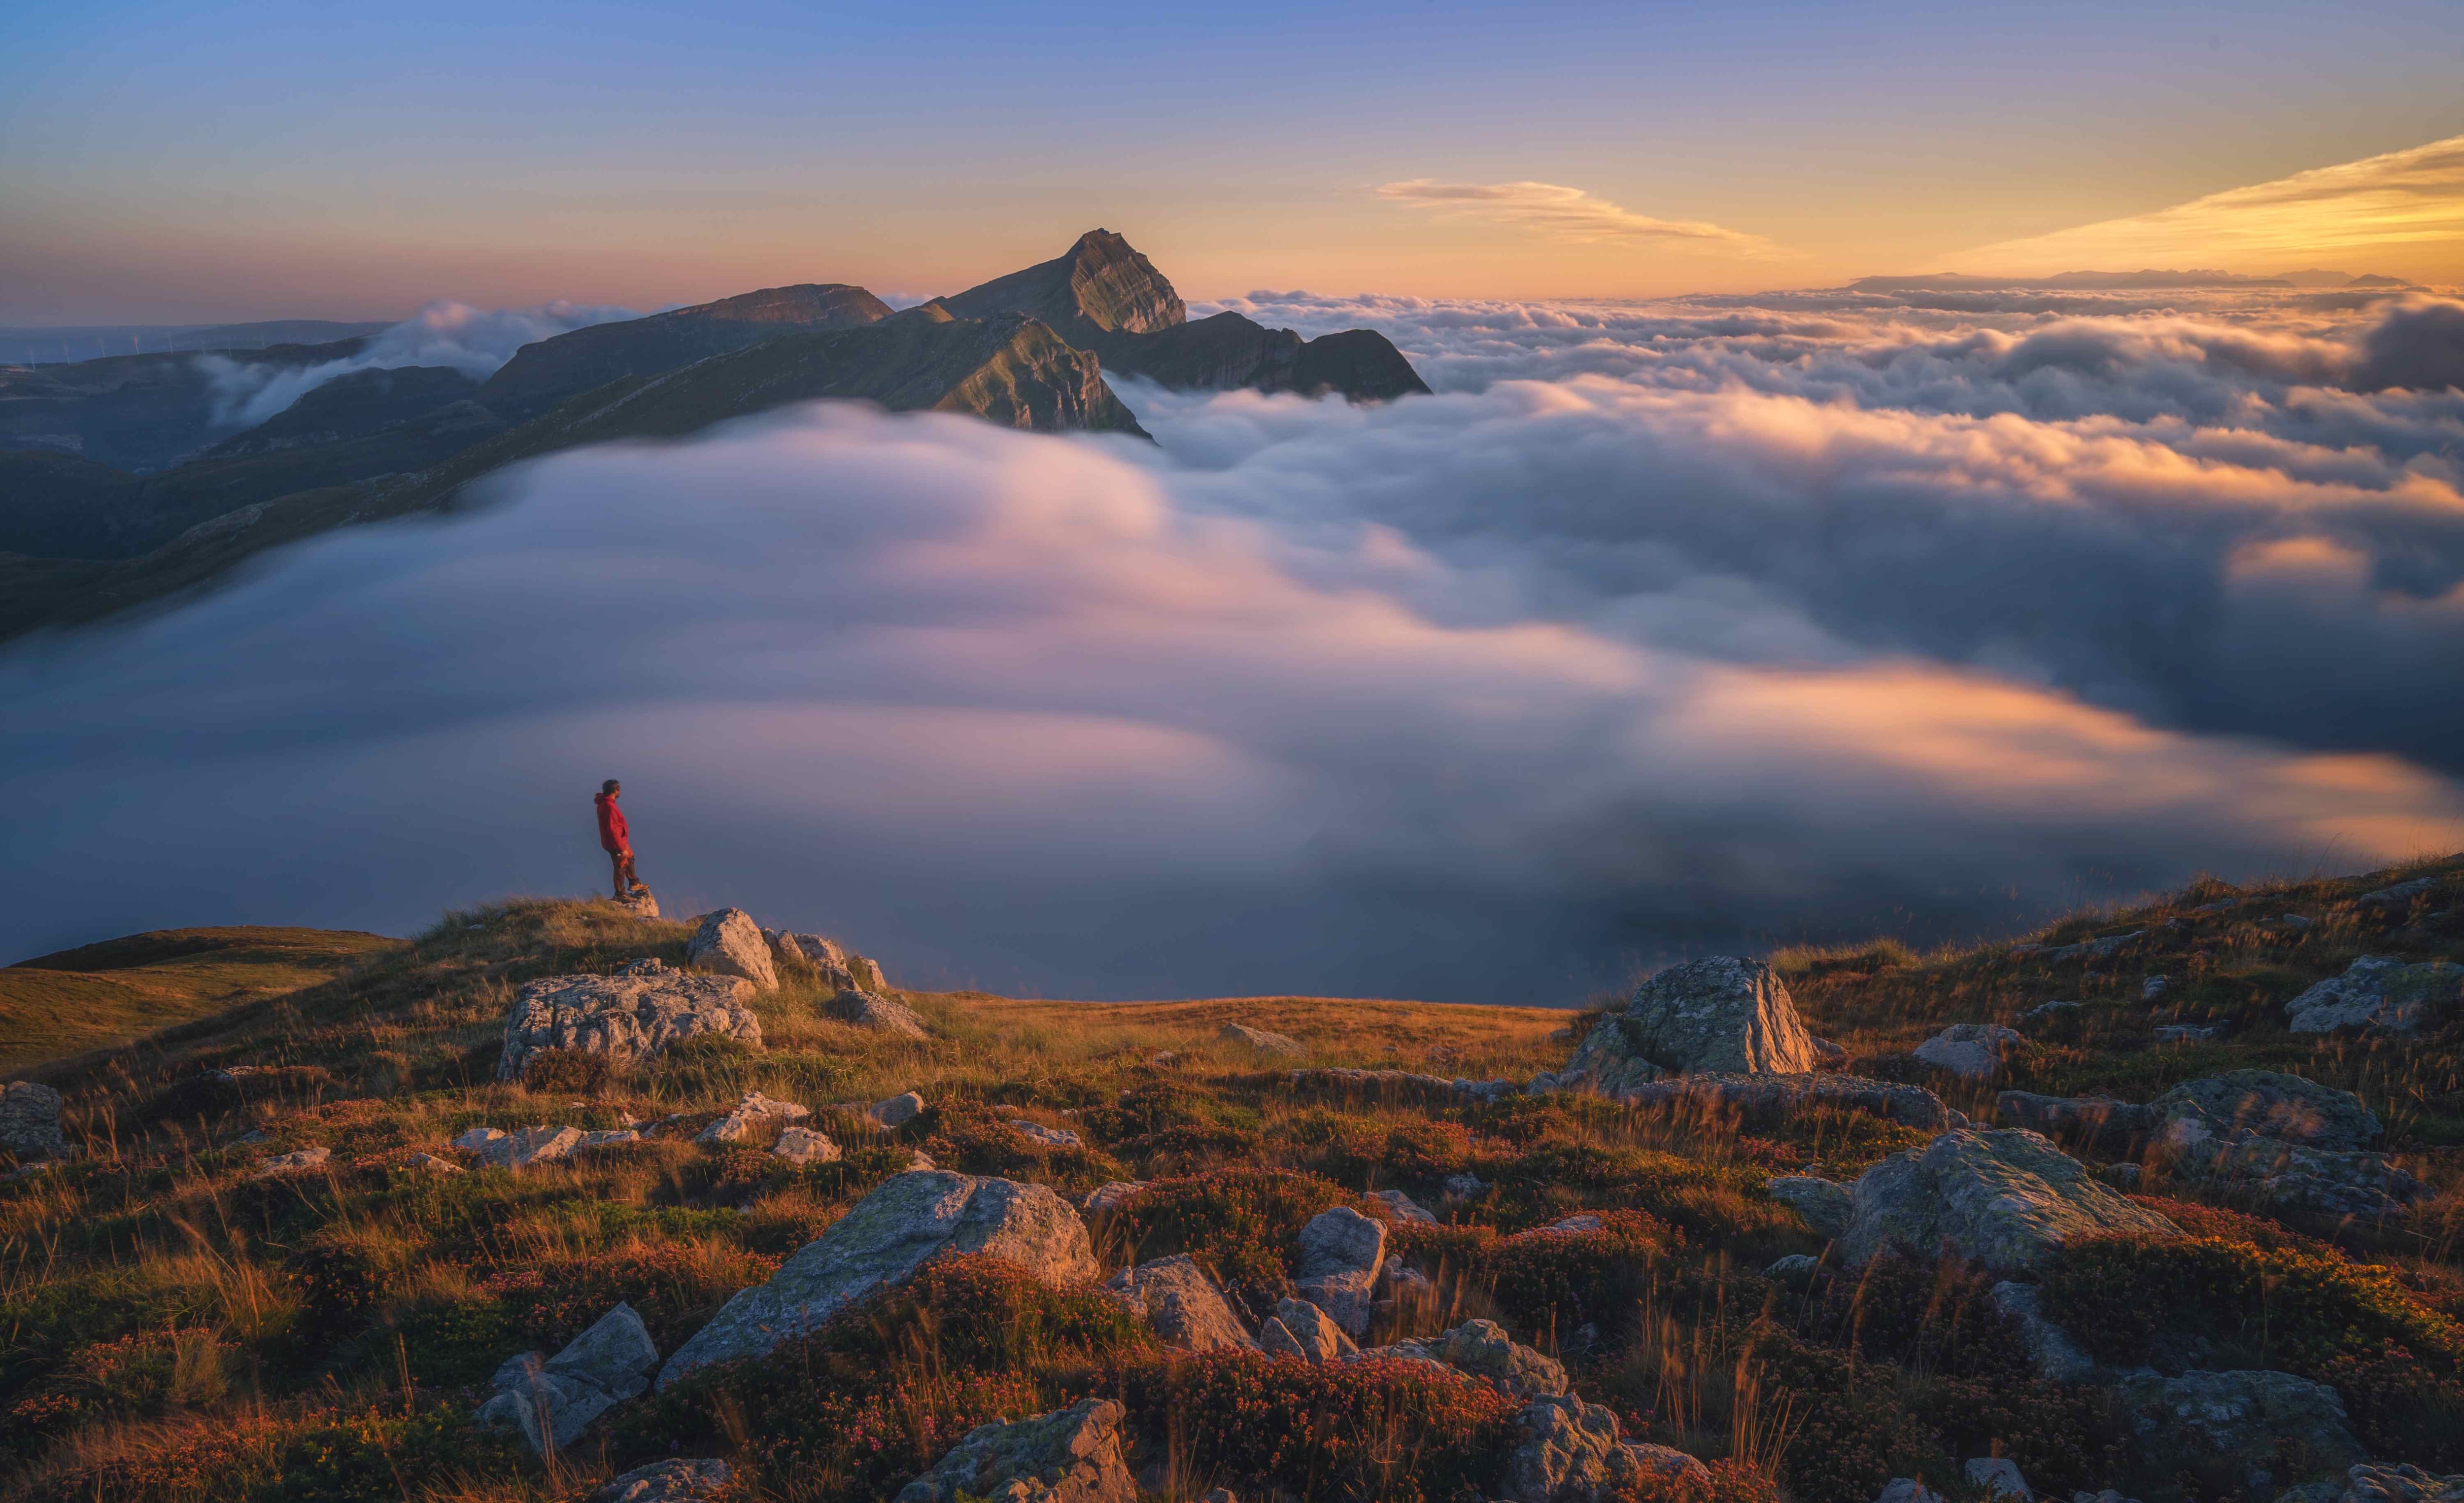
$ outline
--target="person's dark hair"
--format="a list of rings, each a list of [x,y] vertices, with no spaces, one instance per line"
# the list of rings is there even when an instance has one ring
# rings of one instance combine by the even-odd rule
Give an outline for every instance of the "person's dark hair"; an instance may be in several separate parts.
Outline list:
[[[619,786],[619,780],[609,779],[604,783],[601,790],[603,794],[615,792]]]

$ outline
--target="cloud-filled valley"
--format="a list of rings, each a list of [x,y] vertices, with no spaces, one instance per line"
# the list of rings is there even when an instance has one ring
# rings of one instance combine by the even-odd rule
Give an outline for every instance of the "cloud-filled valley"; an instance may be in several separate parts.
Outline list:
[[[1455,303],[1260,294],[1226,304],[1311,336],[1368,323],[1394,336],[1438,393],[1381,406],[1119,385],[1158,443],[1020,435],[969,420],[802,408],[672,444],[582,450],[506,474],[478,516],[351,531],[280,554],[225,590],[133,625],[24,643],[0,655],[1,800],[34,814],[14,843],[0,948],[23,953],[146,926],[244,918],[410,928],[447,902],[583,887],[604,875],[582,805],[603,776],[626,779],[648,881],[679,912],[724,902],[851,936],[910,982],[1097,997],[1299,991],[1572,1002],[1639,963],[1704,950],[1895,927],[1922,939],[2005,929],[2049,908],[2189,876],[2357,865],[2464,842],[2464,306],[2433,297],[2176,292],[2128,295],[1805,294],[1636,304]]]

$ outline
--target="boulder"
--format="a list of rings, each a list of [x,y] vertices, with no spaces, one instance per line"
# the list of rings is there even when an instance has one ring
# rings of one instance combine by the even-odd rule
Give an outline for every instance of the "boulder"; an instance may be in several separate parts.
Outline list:
[[[0,1092],[0,1148],[23,1163],[64,1158],[69,1150],[59,1121],[63,1099],[56,1091],[36,1081],[11,1081]]]
[[[1588,1033],[1565,1068],[1533,1080],[1534,1090],[1580,1089],[1614,1096],[1667,1075],[1717,1072],[1749,1075],[1814,1072],[1818,1059],[1782,980],[1764,963],[1738,957],[1717,957],[1671,967],[1643,982],[1622,1008],[1602,1018]]]
[[[1925,1088],[1846,1074],[1830,1073],[1796,1075],[1700,1074],[1644,1082],[1609,1094],[1629,1104],[1646,1107],[1676,1103],[1736,1114],[1742,1121],[1782,1120],[1815,1107],[1836,1107],[1860,1111],[1925,1130],[1967,1125],[1967,1120]],[[1559,1076],[1538,1075],[1532,1083],[1534,1091],[1556,1089]]]
[[[2162,997],[2170,987],[2170,978],[2161,974],[2148,976],[2143,979],[2141,998],[2142,1003],[2151,1003]]]
[[[682,1459],[662,1461],[623,1472],[593,1495],[592,1503],[698,1503],[717,1496],[725,1491],[731,1472],[725,1461],[715,1459]]]
[[[760,1024],[746,1005],[750,985],[739,978],[692,975],[652,963],[635,972],[614,976],[559,976],[533,981],[523,986],[506,1019],[503,1049],[495,1077],[502,1082],[518,1079],[529,1055],[536,1050],[560,1049],[604,1054],[613,1067],[627,1068],[650,1059],[680,1039],[707,1034],[734,1038],[758,1049],[761,1044]]]
[[[800,1121],[810,1117],[810,1110],[797,1103],[768,1097],[757,1091],[743,1095],[734,1108],[701,1130],[693,1141],[708,1146],[742,1141],[772,1125]]]
[[[1050,1127],[1023,1118],[1009,1118],[1006,1123],[1012,1130],[1047,1149],[1075,1149],[1083,1146],[1083,1137],[1073,1130]]]
[[[581,1146],[584,1135],[576,1128],[544,1126],[509,1133],[499,1133],[474,1151],[484,1164],[517,1170],[567,1158]]]
[[[2073,1383],[2091,1381],[2099,1372],[2096,1362],[2076,1344],[2065,1330],[2042,1316],[2040,1289],[2034,1285],[2006,1281],[1994,1285],[1990,1294],[1997,1310],[2015,1324],[2037,1376],[2058,1382]]]
[[[1488,1184],[1470,1173],[1457,1173],[1446,1176],[1441,1183],[1447,1196],[1456,1199],[1467,1199],[1481,1195],[1489,1188]]]
[[[1981,1457],[1969,1459],[1963,1468],[1968,1482],[1982,1491],[1988,1499],[2007,1499],[2013,1503],[2034,1503],[2035,1495],[2014,1463],[2005,1458]]]
[[[635,886],[628,897],[607,899],[616,906],[625,910],[637,920],[655,920],[661,917],[661,911],[654,895],[646,887]]]
[[[1093,1279],[1100,1271],[1076,1211],[1047,1187],[934,1170],[904,1172],[884,1183],[784,1263],[767,1282],[737,1293],[670,1359],[659,1380],[663,1387],[700,1366],[737,1358],[759,1356],[815,1328],[838,1310],[882,1285],[902,1280],[926,1260],[944,1251],[996,1254],[1050,1286]]]
[[[1355,1342],[1318,1306],[1307,1301],[1287,1297],[1280,1300],[1273,1315],[1266,1320],[1256,1341],[1259,1348],[1270,1355],[1295,1356],[1313,1362],[1331,1361],[1358,1353]]]
[[[2340,1153],[2310,1149],[2255,1134],[2239,1133],[2225,1138],[2210,1138],[2168,1148],[2175,1172],[2214,1191],[2255,1199],[2274,1211],[2327,1219],[2395,1217],[2432,1195],[2431,1188],[2377,1153]]]
[[[1435,1215],[1418,1204],[1405,1192],[1399,1189],[1389,1189],[1373,1192],[1375,1198],[1385,1203],[1399,1220],[1433,1225],[1438,1221]]]
[[[637,1314],[621,1302],[553,1358],[542,1360],[537,1352],[524,1353],[500,1365],[494,1379],[496,1394],[481,1406],[476,1417],[483,1426],[517,1427],[539,1454],[570,1447],[591,1421],[618,1403],[644,1392],[658,1362],[658,1353]]]
[[[2355,1151],[2368,1148],[2383,1136],[2382,1124],[2355,1094],[2292,1074],[2243,1069],[2183,1083],[2158,1095],[2146,1109],[2161,1127],[2160,1136],[2167,1144],[2248,1132],[2306,1147],[2331,1151]]]
[[[1518,1416],[1525,1437],[1508,1458],[1505,1472],[1505,1496],[1512,1503],[1592,1503],[1658,1479],[1708,1483],[1709,1473],[1700,1461],[1669,1448],[1622,1441],[1619,1423],[1612,1410],[1568,1395],[1537,1398]]]
[[[1847,1228],[1852,1215],[1852,1196],[1849,1186],[1814,1176],[1794,1175],[1771,1178],[1765,1186],[1771,1199],[1795,1210],[1813,1231],[1826,1238],[1837,1239]]]
[[[770,1151],[773,1155],[793,1163],[803,1165],[839,1161],[843,1156],[840,1147],[825,1134],[791,1124],[782,1130]]]
[[[924,1112],[925,1102],[919,1094],[912,1091],[873,1104],[866,1110],[866,1116],[877,1127],[885,1131],[894,1130]]]
[[[624,1129],[584,1131],[576,1147],[576,1151],[628,1145],[642,1140],[643,1133],[634,1129]]]
[[[843,988],[822,1006],[825,1014],[854,1027],[898,1037],[921,1039],[932,1036],[921,1015],[903,1004],[862,988]]]
[[[1408,1340],[1362,1353],[1363,1357],[1394,1356],[1435,1360],[1482,1381],[1507,1397],[1523,1401],[1569,1392],[1568,1377],[1561,1363],[1533,1348],[1514,1342],[1503,1327],[1486,1319],[1473,1319],[1436,1337]]]
[[[741,978],[762,992],[776,991],[779,984],[770,948],[759,925],[740,909],[724,908],[705,916],[687,946],[687,963],[696,970]]]
[[[2307,1478],[2276,1474],[2281,1451],[2307,1455],[2313,1466],[2343,1471],[2370,1459],[2348,1429],[2343,1404],[2334,1388],[2283,1373],[2268,1371],[2191,1371],[2170,1378],[2144,1369],[2122,1377],[2113,1388],[2153,1475],[2167,1476],[2188,1467],[2224,1463],[2255,1496],[2265,1497]]]
[[[1083,1208],[1089,1212],[1109,1212],[1115,1209],[1146,1187],[1145,1182],[1108,1182],[1089,1194],[1083,1203]]]
[[[1919,1045],[1913,1052],[1917,1060],[1970,1079],[1989,1079],[2000,1072],[2009,1053],[2025,1046],[2025,1038],[2014,1029],[1998,1025],[1960,1024],[1951,1026]]]
[[[2096,1182],[2083,1166],[2031,1131],[1957,1129],[1942,1134],[1923,1148],[1896,1155],[1869,1168],[1853,1185],[1851,1223],[1839,1240],[1842,1256],[1859,1265],[1889,1247],[1901,1246],[1928,1261],[1943,1248],[1998,1270],[2036,1271],[2067,1240],[2104,1231],[2181,1236],[2176,1225]]]
[[[1124,1407],[1115,1401],[1091,1397],[1067,1408],[1016,1423],[994,1423],[976,1427],[929,1472],[912,1481],[896,1494],[893,1503],[961,1503],[961,1499],[1004,1503],[1137,1503],[1138,1490],[1123,1450]]]
[[[1945,1503],[1939,1494],[1925,1487],[1916,1478],[1892,1478],[1878,1495],[1875,1503]]]
[[[467,1130],[453,1139],[451,1145],[460,1150],[475,1153],[496,1140],[507,1136],[500,1130],[486,1126],[478,1126]]]
[[[2363,956],[2340,976],[2320,982],[2287,1003],[2287,1028],[2293,1031],[2327,1032],[2343,1027],[2361,1027],[2397,1035],[2410,1035],[2452,1015],[2464,992],[2464,965],[2443,961],[2409,963],[2387,957]]]
[[[2362,1465],[2350,1468],[2341,1487],[2333,1489],[2332,1503],[2464,1503],[2464,1474],[2437,1475],[2408,1464]]]
[[[2183,1083],[2143,1108],[2161,1152],[2178,1176],[2219,1191],[2256,1199],[2275,1211],[2333,1218],[2395,1216],[2431,1194],[2430,1188],[2365,1146],[2381,1137],[2380,1121],[2353,1094],[2294,1075],[2261,1071],[2238,1071]]]
[[[2409,908],[2418,900],[2431,894],[2437,886],[2436,878],[2423,877],[2402,882],[2365,894],[2351,901],[2356,909],[2401,912]]]
[[[1334,1207],[1313,1217],[1301,1231],[1292,1277],[1303,1297],[1325,1311],[1350,1335],[1356,1337],[1367,1329],[1377,1274],[1384,1257],[1385,1225],[1348,1207]]]
[[[1307,1049],[1296,1040],[1286,1035],[1239,1024],[1227,1023],[1219,1031],[1218,1037],[1224,1041],[1243,1045],[1263,1052],[1298,1056],[1307,1053]]]
[[[1168,1345],[1191,1351],[1253,1350],[1257,1347],[1211,1278],[1190,1256],[1181,1253],[1122,1270],[1106,1284],[1106,1290],[1146,1318]]]
[[[256,1178],[263,1179],[312,1170],[325,1166],[332,1157],[331,1150],[323,1146],[311,1146],[292,1152],[272,1156],[261,1162],[254,1172]]]

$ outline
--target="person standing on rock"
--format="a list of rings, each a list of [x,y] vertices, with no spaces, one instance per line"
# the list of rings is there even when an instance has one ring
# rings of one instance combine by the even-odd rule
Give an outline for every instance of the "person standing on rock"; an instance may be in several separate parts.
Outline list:
[[[616,899],[622,901],[630,897],[641,888],[634,868],[634,856],[629,844],[628,825],[617,803],[622,788],[618,779],[605,780],[595,801],[602,848],[611,856]]]

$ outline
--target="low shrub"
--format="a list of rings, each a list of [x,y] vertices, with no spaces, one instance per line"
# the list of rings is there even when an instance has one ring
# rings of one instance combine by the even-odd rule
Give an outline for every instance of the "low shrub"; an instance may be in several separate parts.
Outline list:
[[[524,1057],[519,1083],[530,1092],[588,1095],[605,1088],[612,1077],[608,1057],[605,1051],[561,1048],[536,1049]]]
[[[186,1503],[361,1503],[416,1495],[418,1491],[477,1466],[511,1471],[518,1466],[517,1443],[477,1430],[458,1404],[412,1410],[320,1407],[291,1413],[243,1412],[156,1431],[121,1450],[73,1461],[24,1481],[8,1495],[18,1498],[76,1497],[89,1503],[157,1503],[171,1497]]]
[[[1490,1227],[1401,1223],[1389,1229],[1389,1250],[1446,1284],[1472,1289],[1486,1296],[1516,1330],[1571,1331],[1588,1321],[1604,1327],[1632,1312],[1666,1252],[1683,1239],[1664,1224],[1639,1211],[1587,1212],[1600,1223],[1595,1229],[1558,1231],[1543,1227],[1503,1237]]]
[[[1153,1360],[1122,1374],[1123,1401],[1150,1453],[1165,1456],[1178,1476],[1229,1486],[1238,1493],[1273,1489],[1292,1497],[1380,1503],[1426,1503],[1485,1497],[1515,1439],[1515,1404],[1481,1383],[1423,1363],[1379,1359],[1325,1365],[1243,1351]]]
[[[1125,1239],[1136,1262],[1182,1252],[1192,1255],[1221,1283],[1259,1291],[1278,1291],[1289,1283],[1289,1260],[1301,1229],[1314,1215],[1340,1205],[1385,1215],[1385,1206],[1352,1195],[1323,1177],[1284,1170],[1249,1167],[1218,1169],[1199,1175],[1154,1181],[1112,1211],[1111,1227]]]
[[[6,1432],[14,1450],[43,1436],[99,1420],[149,1415],[221,1399],[229,1384],[225,1367],[231,1352],[210,1330],[190,1328],[136,1334],[80,1348],[9,1407]]]

